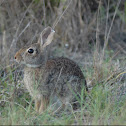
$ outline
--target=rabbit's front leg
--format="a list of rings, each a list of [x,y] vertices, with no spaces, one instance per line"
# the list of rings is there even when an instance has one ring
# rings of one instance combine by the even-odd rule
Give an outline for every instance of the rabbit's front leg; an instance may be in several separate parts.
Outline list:
[[[41,100],[36,99],[35,102],[35,108],[36,112],[40,113],[39,112],[40,104],[41,104]]]
[[[49,103],[49,97],[44,96],[42,97],[41,98],[40,103],[39,112],[40,114],[48,107]]]

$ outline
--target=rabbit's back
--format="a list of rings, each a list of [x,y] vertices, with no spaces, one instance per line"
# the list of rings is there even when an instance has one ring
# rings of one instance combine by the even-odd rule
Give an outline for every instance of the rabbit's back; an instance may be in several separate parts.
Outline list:
[[[80,68],[75,62],[67,58],[61,57],[59,58],[57,58],[49,60],[47,62],[44,70],[46,74],[44,74],[43,79],[45,80],[45,84],[48,85],[49,89],[49,92],[56,93],[56,94],[62,96],[60,97],[65,97],[71,94],[72,90],[73,91],[76,93],[80,93],[80,91],[84,85],[87,91],[87,86],[86,81]]]
[[[57,57],[59,58],[52,59],[47,61],[45,69],[47,71],[51,71],[49,72],[54,71],[56,72],[54,73],[62,73],[60,74],[71,76],[71,75],[81,78],[79,79],[84,79],[83,73],[82,72],[79,66],[73,61],[67,58],[61,57]]]

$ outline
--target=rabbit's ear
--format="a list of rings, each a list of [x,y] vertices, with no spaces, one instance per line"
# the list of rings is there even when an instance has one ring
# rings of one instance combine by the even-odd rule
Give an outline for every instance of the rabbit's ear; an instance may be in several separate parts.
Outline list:
[[[39,42],[42,47],[43,48],[44,48],[52,42],[55,31],[50,27],[48,27],[44,29],[40,35],[40,37],[38,41],[38,44]]]

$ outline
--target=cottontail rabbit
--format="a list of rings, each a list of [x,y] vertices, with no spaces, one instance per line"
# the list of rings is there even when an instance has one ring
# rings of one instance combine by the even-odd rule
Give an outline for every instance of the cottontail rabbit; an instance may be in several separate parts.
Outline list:
[[[83,87],[85,87],[84,91],[88,90],[86,82],[82,72],[77,64],[71,60],[67,58],[63,58],[63,57],[51,59],[46,61],[45,56],[45,54],[46,46],[50,44],[53,38],[53,36],[55,32],[51,27],[48,27],[43,30],[37,43],[28,46],[21,49],[16,53],[15,58],[18,63],[22,63],[25,64],[24,73],[24,83],[31,96],[34,98],[36,111],[40,113],[44,110],[45,110],[49,103],[50,97],[56,95],[62,102],[65,105],[67,102],[72,103],[72,101],[76,99],[75,97],[80,95]]]

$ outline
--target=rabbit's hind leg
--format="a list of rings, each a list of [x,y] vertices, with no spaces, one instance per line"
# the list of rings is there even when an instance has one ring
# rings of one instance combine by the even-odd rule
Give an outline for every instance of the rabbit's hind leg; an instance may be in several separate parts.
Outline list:
[[[39,111],[40,115],[44,110],[46,110],[49,104],[49,97],[44,96],[42,98],[41,96],[40,104]]]

